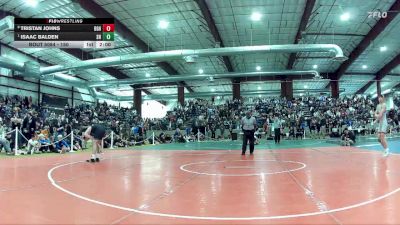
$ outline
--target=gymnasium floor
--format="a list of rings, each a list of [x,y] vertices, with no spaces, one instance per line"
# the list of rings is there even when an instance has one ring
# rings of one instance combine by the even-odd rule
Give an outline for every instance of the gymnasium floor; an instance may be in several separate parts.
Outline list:
[[[284,141],[279,145],[263,142],[256,147],[255,155],[242,157],[240,151],[241,141],[208,142],[181,144],[172,144],[137,147],[133,150],[107,150],[101,163],[91,164],[83,161],[89,157],[89,152],[60,155],[42,155],[0,158],[0,224],[7,224],[400,224],[400,155],[394,154],[386,159],[382,158],[374,139],[365,139],[359,142],[362,147],[340,147],[322,140]],[[399,152],[400,146],[398,139],[391,139],[390,148]]]

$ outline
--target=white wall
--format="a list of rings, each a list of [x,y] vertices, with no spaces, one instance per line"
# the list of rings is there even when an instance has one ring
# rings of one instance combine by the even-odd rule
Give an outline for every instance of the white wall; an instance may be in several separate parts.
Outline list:
[[[168,107],[165,106],[157,101],[153,100],[147,100],[149,101],[144,101],[142,105],[142,117],[145,118],[162,118],[166,116],[167,110]]]

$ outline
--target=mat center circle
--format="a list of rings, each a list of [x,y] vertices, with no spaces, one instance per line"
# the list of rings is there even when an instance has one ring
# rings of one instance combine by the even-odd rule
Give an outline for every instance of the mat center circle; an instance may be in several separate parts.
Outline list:
[[[307,166],[304,163],[295,161],[266,160],[238,160],[228,161],[210,161],[190,163],[180,166],[180,170],[190,173],[202,175],[215,176],[248,176],[271,175],[292,172],[303,169]]]

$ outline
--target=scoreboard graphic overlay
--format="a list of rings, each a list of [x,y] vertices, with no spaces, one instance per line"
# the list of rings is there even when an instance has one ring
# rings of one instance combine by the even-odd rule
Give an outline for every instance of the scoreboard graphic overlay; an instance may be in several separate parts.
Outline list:
[[[32,18],[14,18],[14,39],[13,46],[19,48],[114,48],[114,18]]]

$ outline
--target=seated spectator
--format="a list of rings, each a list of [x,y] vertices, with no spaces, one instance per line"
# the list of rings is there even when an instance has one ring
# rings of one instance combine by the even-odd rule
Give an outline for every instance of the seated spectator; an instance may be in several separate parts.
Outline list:
[[[81,143],[82,143],[81,139],[80,139],[76,136],[74,136],[73,145],[73,149],[79,151],[77,150],[82,150]]]
[[[167,134],[165,136],[165,140],[168,144],[169,143],[173,140],[172,139],[171,135]]]
[[[50,139],[48,139],[45,135],[41,133],[40,135],[39,133],[39,138],[38,142],[39,142],[41,146],[40,149],[41,152],[57,152],[55,151],[55,147],[52,143],[51,145]]]
[[[6,138],[0,138],[0,151],[3,147],[7,155],[9,155],[13,154],[13,151],[11,150],[10,143]]]
[[[263,131],[263,130],[264,129],[260,128],[256,130],[254,134],[258,139],[261,139]]]
[[[47,126],[46,124],[40,132],[42,134],[46,137],[49,137],[50,133],[49,135],[50,132],[48,124]]]
[[[40,150],[41,146],[40,142],[37,140],[39,140],[38,135],[36,132],[31,138],[32,139],[29,139],[27,147],[28,153],[32,154],[35,153],[43,153]]]
[[[330,137],[340,137],[339,130],[337,127],[333,127],[332,130],[331,135],[330,133]]]
[[[189,135],[185,135],[184,138],[186,142],[194,142],[196,139],[195,135],[191,134],[187,134]]]
[[[131,128],[131,134],[134,135],[139,135],[139,127],[137,126],[135,126]]]
[[[289,132],[289,139],[295,139],[296,137],[295,131],[295,127],[293,126],[294,127],[290,127]]]
[[[3,126],[3,121],[0,121],[0,153],[2,148],[4,148],[5,152],[9,155],[12,154],[11,147],[10,148],[10,143],[6,138],[6,128],[7,127]]]
[[[83,150],[83,145],[84,139],[79,136],[78,133],[79,135],[79,130],[74,130],[74,149],[77,150]]]
[[[258,135],[254,135],[254,144],[256,145],[260,144],[260,139],[256,136]]]
[[[121,139],[120,135],[116,134],[114,136],[114,146],[121,147],[122,147],[126,146],[125,142]]]
[[[57,141],[55,143],[56,148],[58,152],[63,154],[67,152],[69,152],[70,148],[70,147],[66,141],[62,139],[63,137],[62,135],[58,135],[57,137]]]
[[[353,132],[348,130],[348,128],[345,128],[341,137],[341,144],[344,146],[350,146],[355,144],[356,138]]]
[[[159,142],[162,143],[166,143],[167,141],[166,140],[166,136],[164,132],[161,132],[159,136]]]
[[[55,136],[56,135],[57,136],[61,135],[62,137],[64,134],[64,127],[58,127],[60,128],[56,128]]]
[[[185,140],[179,128],[177,128],[174,134],[174,141],[177,142],[184,143],[185,141]]]
[[[304,128],[302,126],[298,126],[296,129],[296,138],[297,140],[300,136],[300,139],[302,139],[304,134]]]
[[[188,126],[187,126],[185,130],[186,134],[186,136],[187,136],[191,134],[191,130],[192,128]]]

